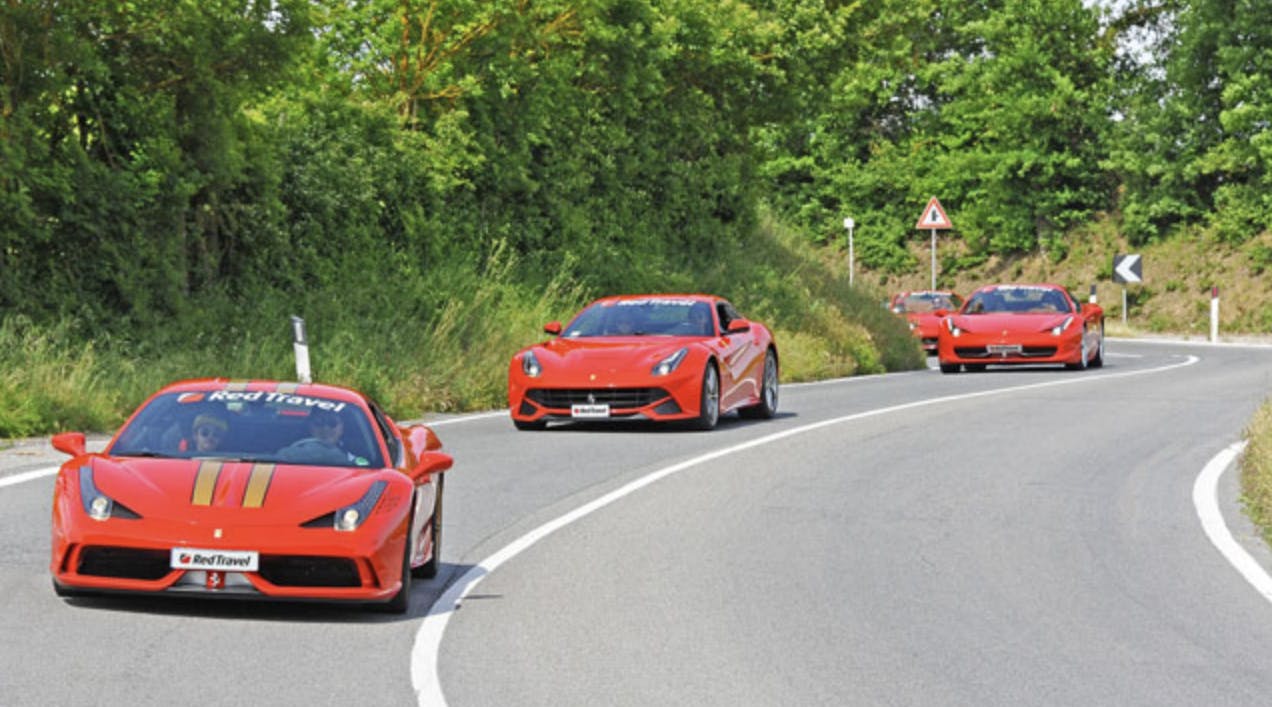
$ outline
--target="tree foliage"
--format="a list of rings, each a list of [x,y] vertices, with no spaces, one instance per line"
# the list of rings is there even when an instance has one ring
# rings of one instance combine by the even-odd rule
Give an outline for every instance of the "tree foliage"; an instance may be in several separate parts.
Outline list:
[[[210,0],[25,0],[0,7],[0,307],[40,319],[73,314],[90,327],[111,322],[151,329],[192,316],[208,301],[249,304],[264,293],[282,293],[299,306],[335,299],[371,313],[385,307],[385,282],[410,295],[409,312],[427,322],[445,308],[447,277],[515,265],[517,278],[533,285],[567,279],[588,290],[616,291],[695,285],[691,273],[711,272],[722,250],[746,251],[762,204],[821,244],[839,240],[843,216],[856,218],[859,256],[868,265],[896,270],[915,267],[907,245],[927,235],[912,227],[928,197],[939,195],[973,259],[1004,253],[1066,250],[1071,226],[1113,208],[1137,241],[1167,237],[1180,225],[1203,223],[1238,242],[1259,231],[1269,207],[1271,6],[1251,0],[1136,0],[1105,12],[1080,0],[963,1],[731,0]]]

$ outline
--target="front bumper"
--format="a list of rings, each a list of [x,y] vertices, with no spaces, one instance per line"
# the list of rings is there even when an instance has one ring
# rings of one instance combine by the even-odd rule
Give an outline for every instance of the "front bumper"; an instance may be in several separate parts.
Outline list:
[[[164,521],[113,519],[99,521],[75,519],[69,524],[55,525],[50,570],[57,586],[78,590],[236,598],[309,599],[331,601],[380,602],[392,598],[401,587],[401,567],[406,537],[404,521],[396,531],[378,533],[367,527],[351,533],[339,533],[332,529],[295,527],[210,527],[205,524]],[[259,570],[247,572],[174,569],[169,565],[172,548],[196,548],[214,550],[249,550],[259,553]]]

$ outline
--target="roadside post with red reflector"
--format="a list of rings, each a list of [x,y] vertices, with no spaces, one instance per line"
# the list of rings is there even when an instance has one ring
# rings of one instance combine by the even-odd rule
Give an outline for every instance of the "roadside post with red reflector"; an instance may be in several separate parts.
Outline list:
[[[298,383],[312,383],[304,318],[293,315],[291,319],[293,331],[295,362]]]
[[[1210,341],[1217,344],[1218,338],[1219,299],[1219,290],[1218,286],[1212,286],[1210,310]]]

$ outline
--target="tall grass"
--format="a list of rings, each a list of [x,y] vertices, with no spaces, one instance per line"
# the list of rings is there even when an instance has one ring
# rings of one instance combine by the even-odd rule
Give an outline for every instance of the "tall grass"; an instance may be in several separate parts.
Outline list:
[[[541,328],[547,321],[567,319],[593,297],[613,293],[588,291],[565,275],[529,277],[516,257],[496,247],[480,264],[443,263],[392,285],[353,276],[339,287],[294,294],[281,292],[225,293],[190,303],[188,316],[145,331],[123,326],[86,335],[71,319],[42,326],[12,315],[0,323],[0,437],[18,437],[70,429],[110,431],[151,392],[172,380],[205,377],[294,379],[290,314],[306,318],[314,379],[357,388],[379,400],[393,417],[409,419],[430,411],[465,411],[497,408],[506,403],[507,368],[512,355],[523,346],[547,338]],[[847,286],[844,277],[800,236],[765,220],[742,252],[718,254],[709,273],[669,269],[647,282],[633,276],[629,292],[681,291],[717,293],[730,298],[743,314],[769,325],[776,334],[784,381],[800,381],[920,367],[924,357],[902,322],[880,305],[884,293]]]
[[[17,437],[61,429],[106,429],[118,423],[121,417],[120,393],[108,371],[129,369],[129,362],[95,350],[93,343],[80,341],[72,334],[73,322],[68,322],[46,327],[37,326],[23,316],[9,316],[0,322],[0,436]]]
[[[1247,514],[1260,529],[1265,541],[1272,543],[1272,401],[1266,401],[1254,415],[1246,429],[1247,446],[1241,461],[1241,476],[1242,498]]]

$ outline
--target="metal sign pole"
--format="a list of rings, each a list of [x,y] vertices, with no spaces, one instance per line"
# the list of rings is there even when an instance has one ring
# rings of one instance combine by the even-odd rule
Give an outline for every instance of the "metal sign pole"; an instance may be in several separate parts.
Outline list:
[[[1122,322],[1125,327],[1127,324],[1127,292],[1125,287],[1122,288]]]
[[[936,261],[936,247],[937,231],[934,227],[931,231],[931,289],[936,290],[936,274],[937,270]]]

